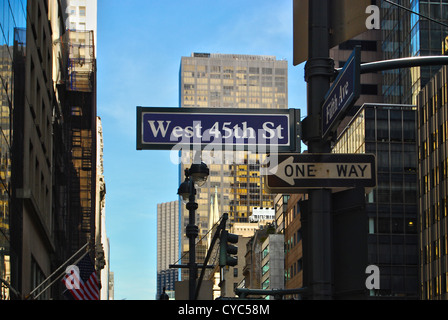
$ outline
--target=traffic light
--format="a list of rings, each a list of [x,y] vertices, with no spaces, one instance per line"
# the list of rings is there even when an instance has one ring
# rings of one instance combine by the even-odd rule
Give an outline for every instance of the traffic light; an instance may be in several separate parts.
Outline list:
[[[222,230],[220,237],[220,248],[219,263],[220,267],[231,266],[235,266],[238,262],[237,257],[231,256],[237,254],[238,250],[237,246],[231,245],[238,242],[238,235],[232,234],[225,230]]]

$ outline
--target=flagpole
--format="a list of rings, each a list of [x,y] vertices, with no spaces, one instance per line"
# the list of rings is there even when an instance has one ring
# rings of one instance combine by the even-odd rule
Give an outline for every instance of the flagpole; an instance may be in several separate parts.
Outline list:
[[[33,298],[34,299],[36,299],[44,292],[50,287],[57,281],[65,274],[65,269],[63,273],[62,273],[46,287]],[[86,256],[89,252],[90,251],[87,251],[76,261],[72,264],[74,265],[78,264],[78,262]]]
[[[38,289],[46,282],[55,274],[62,268],[72,259],[82,251],[89,245],[89,242],[88,242],[82,247],[74,254],[68,259],[67,259],[65,263],[64,263],[49,276],[43,281],[26,296],[25,299],[26,300],[32,296],[34,292]],[[54,281],[49,285],[51,286],[54,282]],[[45,290],[50,286],[48,286],[43,290]],[[89,251],[89,250],[85,253],[87,254]],[[86,255],[84,254],[82,257],[83,257]]]

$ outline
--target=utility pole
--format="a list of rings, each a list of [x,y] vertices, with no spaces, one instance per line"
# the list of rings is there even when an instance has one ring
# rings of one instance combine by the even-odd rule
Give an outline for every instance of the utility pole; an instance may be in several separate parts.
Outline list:
[[[307,108],[308,116],[305,120],[303,134],[308,147],[308,152],[313,154],[330,153],[331,149],[331,142],[322,139],[321,128],[321,109],[324,98],[330,86],[330,82],[334,75],[334,62],[329,56],[329,37],[330,7],[329,0],[314,0],[309,2],[309,27],[308,60],[305,66],[305,79],[307,83]],[[332,256],[332,232],[331,209],[331,189],[326,189],[309,190],[310,205],[310,238],[310,263],[311,269],[309,279],[310,298],[316,300],[332,299],[333,293]]]

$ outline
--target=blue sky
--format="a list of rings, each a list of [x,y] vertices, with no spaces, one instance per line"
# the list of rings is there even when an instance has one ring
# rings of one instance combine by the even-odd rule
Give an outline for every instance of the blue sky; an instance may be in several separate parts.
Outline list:
[[[98,79],[98,115],[102,118],[104,141],[104,160],[106,187],[106,222],[107,234],[110,240],[110,266],[115,278],[115,299],[150,300],[155,298],[157,265],[157,203],[177,200],[178,176],[178,166],[170,162],[170,151],[136,151],[136,106],[177,107],[179,103],[178,89],[180,60],[182,56],[189,56],[193,52],[273,55],[289,61],[289,107],[302,109],[302,116],[306,114],[306,84],[304,80],[303,64],[294,68],[292,64],[292,0],[98,0],[98,43],[97,47]]]

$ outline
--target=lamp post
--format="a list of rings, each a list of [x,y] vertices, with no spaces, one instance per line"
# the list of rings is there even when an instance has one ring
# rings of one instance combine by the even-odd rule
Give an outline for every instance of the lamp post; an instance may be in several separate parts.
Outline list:
[[[185,181],[179,186],[178,195],[181,196],[184,203],[186,202],[186,208],[189,212],[189,222],[186,228],[186,235],[189,239],[189,262],[188,266],[189,270],[189,297],[191,301],[195,299],[196,284],[198,273],[198,267],[196,260],[195,240],[198,235],[198,228],[195,222],[195,215],[198,205],[195,200],[197,187],[201,187],[206,181],[209,174],[209,169],[205,163],[201,162],[202,163],[193,163],[189,169],[185,169]]]

